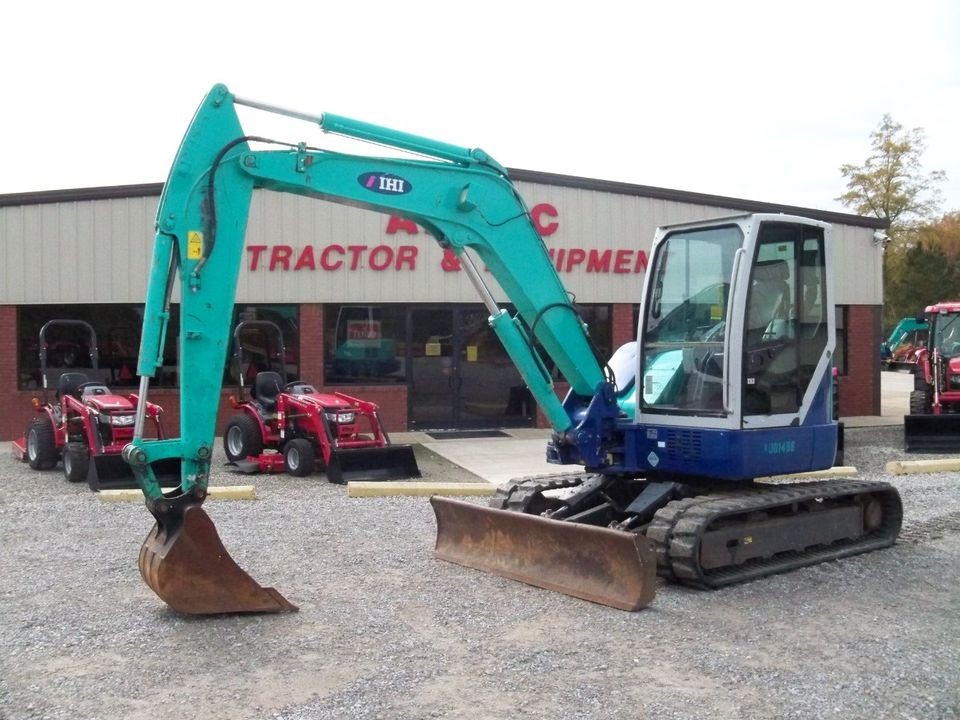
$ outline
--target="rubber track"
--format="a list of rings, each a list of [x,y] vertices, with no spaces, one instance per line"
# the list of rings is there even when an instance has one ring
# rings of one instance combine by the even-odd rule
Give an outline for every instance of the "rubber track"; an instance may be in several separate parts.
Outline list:
[[[896,540],[902,521],[902,505],[897,491],[890,484],[850,480],[833,480],[792,485],[775,485],[743,491],[718,493],[673,501],[657,512],[645,534],[656,547],[660,576],[697,588],[713,589],[823,562],[890,546]],[[740,565],[706,571],[699,564],[700,540],[712,523],[724,516],[734,516],[821,498],[836,498],[866,494],[875,494],[882,504],[882,521],[880,527],[863,537],[797,552],[782,553],[772,558],[750,560]]]
[[[513,480],[507,485],[499,488],[489,503],[490,507],[518,512],[528,512],[530,503],[535,497],[545,491],[578,486],[592,475],[585,473],[568,473],[564,474],[551,474],[527,476]]]

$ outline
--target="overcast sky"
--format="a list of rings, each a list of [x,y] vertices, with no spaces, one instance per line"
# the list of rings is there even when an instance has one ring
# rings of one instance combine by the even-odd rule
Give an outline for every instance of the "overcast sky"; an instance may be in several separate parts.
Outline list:
[[[0,62],[3,92],[1,193],[163,181],[195,107],[213,83],[224,82],[235,94],[315,114],[327,111],[469,147],[481,147],[506,166],[834,210],[844,209],[833,199],[844,190],[839,165],[863,162],[869,151],[869,135],[887,112],[907,128],[923,127],[927,137],[924,169],[946,171],[943,210],[960,210],[960,4],[956,0],[756,2],[521,1],[447,2],[208,2],[12,2],[5,7]],[[304,123],[275,123],[261,113],[242,114],[246,132],[322,144],[330,138]]]

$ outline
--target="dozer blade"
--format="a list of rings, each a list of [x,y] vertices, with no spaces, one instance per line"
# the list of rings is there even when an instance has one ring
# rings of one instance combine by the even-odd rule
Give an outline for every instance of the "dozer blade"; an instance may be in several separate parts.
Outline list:
[[[198,504],[184,509],[182,525],[170,531],[157,523],[144,542],[139,555],[139,568],[144,581],[165,602],[177,611],[186,614],[265,613],[297,611],[298,609],[273,588],[262,587],[234,562],[222,543],[212,521]]]
[[[87,473],[87,482],[90,489],[95,492],[104,489],[139,489],[139,485],[130,466],[123,458],[121,454],[111,454],[107,455],[91,455]],[[181,479],[180,458],[169,458],[150,463],[160,487],[174,487],[179,486]]]
[[[641,609],[651,603],[655,594],[657,567],[653,547],[643,535],[594,526],[553,520],[534,515],[496,509],[433,495],[430,500],[436,516],[437,534],[435,557],[462,565],[594,602],[629,611]]]
[[[905,415],[904,421],[905,452],[930,453],[960,453],[960,414],[921,415]]]
[[[383,447],[339,450],[332,451],[326,470],[328,480],[333,483],[344,484],[350,481],[387,481],[399,479],[422,477],[411,445],[392,445]]]

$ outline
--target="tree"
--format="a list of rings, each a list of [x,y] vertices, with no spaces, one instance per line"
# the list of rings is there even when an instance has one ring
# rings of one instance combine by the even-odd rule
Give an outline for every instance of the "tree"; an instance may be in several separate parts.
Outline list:
[[[925,134],[922,128],[905,129],[887,113],[871,135],[871,152],[862,165],[845,164],[839,169],[846,182],[847,191],[836,199],[859,214],[887,220],[890,245],[884,256],[883,270],[885,291],[883,323],[887,333],[901,317],[914,315],[924,306],[953,292],[958,280],[955,251],[939,238],[949,236],[947,216],[941,221],[931,222],[940,205],[940,193],[936,185],[947,178],[943,171],[924,172],[920,163],[925,147]]]
[[[926,306],[940,301],[957,299],[960,288],[960,265],[940,246],[927,247],[921,243],[903,250],[903,262],[899,263],[896,269],[886,273],[883,321],[888,331],[902,318],[916,315]]]
[[[937,220],[931,223],[926,223],[919,227],[916,233],[916,238],[919,244],[926,247],[940,249],[949,260],[956,262],[960,257],[960,211],[948,212]]]
[[[888,221],[891,243],[895,250],[907,243],[911,233],[922,222],[931,218],[940,206],[940,192],[935,186],[946,178],[944,171],[923,172],[920,159],[925,149],[925,134],[921,127],[907,131],[886,113],[877,129],[871,133],[871,153],[862,165],[845,164],[839,169],[846,181],[847,191],[836,199],[859,214],[872,216]]]

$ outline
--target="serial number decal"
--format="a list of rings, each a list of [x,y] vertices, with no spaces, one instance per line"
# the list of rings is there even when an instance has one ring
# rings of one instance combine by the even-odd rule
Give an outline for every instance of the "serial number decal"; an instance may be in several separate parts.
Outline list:
[[[788,441],[768,442],[764,443],[764,452],[769,455],[791,454],[796,452],[796,442],[792,440],[786,440]]]

